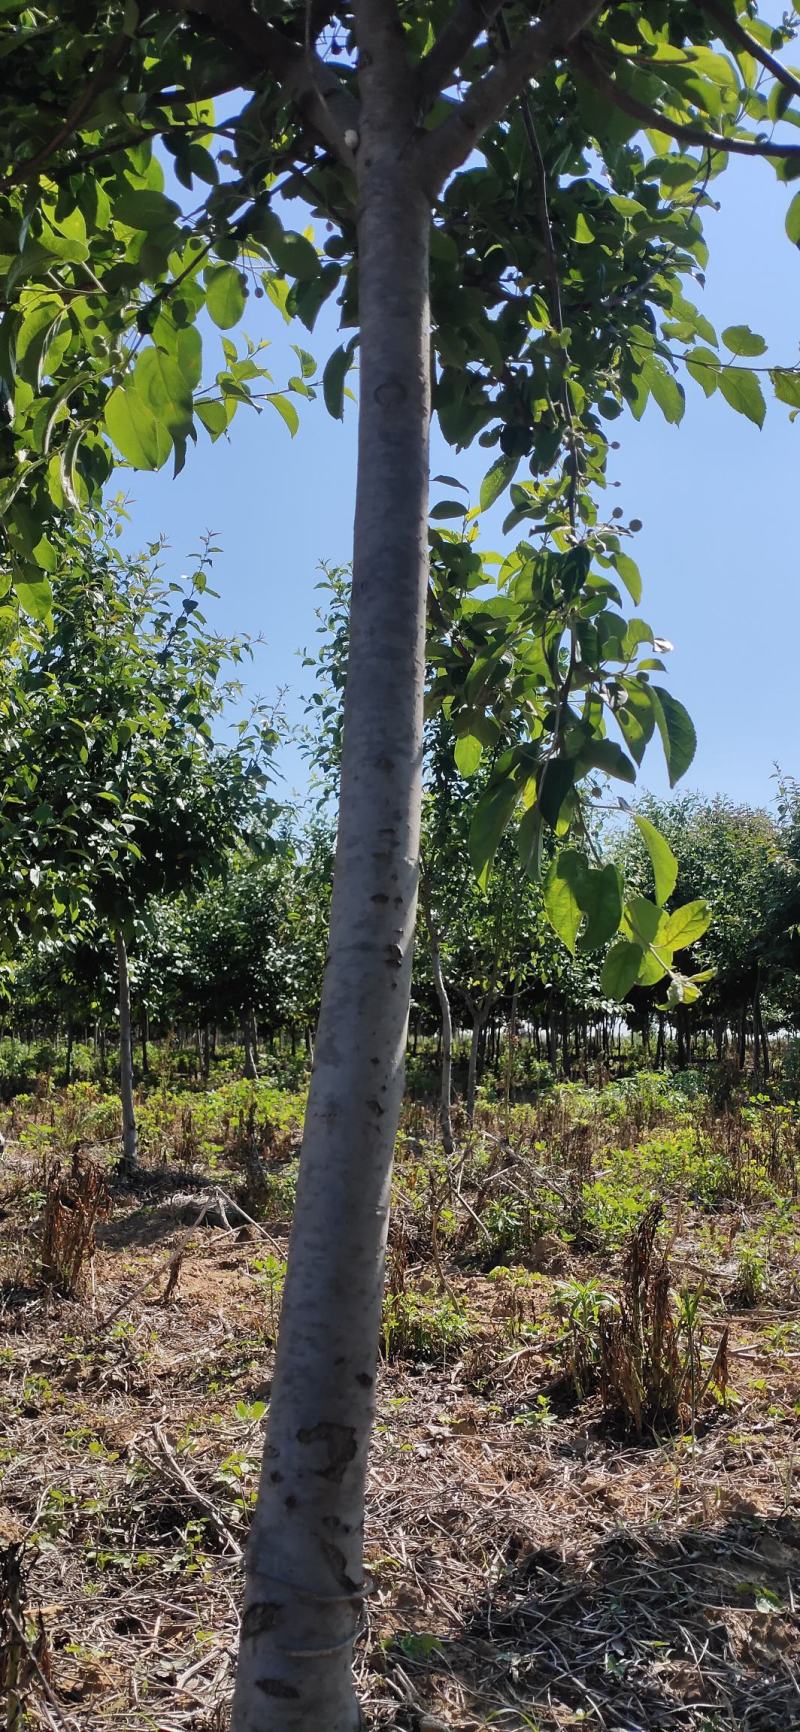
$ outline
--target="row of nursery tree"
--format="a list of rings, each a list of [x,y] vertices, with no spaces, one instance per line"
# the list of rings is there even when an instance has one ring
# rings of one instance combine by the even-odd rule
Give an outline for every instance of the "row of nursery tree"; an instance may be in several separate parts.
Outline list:
[[[95,1062],[106,1071],[111,1047],[120,1051],[125,1106],[132,1126],[131,1078],[150,1071],[154,1042],[177,1039],[193,1049],[192,1067],[207,1076],[220,1039],[240,1041],[246,1075],[258,1075],[260,1046],[311,1055],[324,966],[335,840],[330,810],[338,779],[342,690],[348,645],[348,584],[343,573],[328,574],[309,710],[315,721],[305,740],[319,798],[313,811],[281,801],[273,757],[284,725],[278,711],[254,710],[242,721],[237,666],[248,647],[211,633],[202,606],[211,554],[204,549],[190,579],[165,580],[157,546],[141,559],[123,559],[100,519],[65,538],[52,609],[44,620],[19,624],[5,643],[4,849],[5,1030],[59,1046],[53,1061],[68,1080],[76,1071],[75,1046],[92,1041]],[[800,791],[791,779],[779,780],[771,812],[688,795],[639,802],[633,823],[619,810],[588,841],[645,903],[656,890],[652,832],[661,838],[655,866],[674,877],[672,897],[685,920],[673,950],[683,985],[680,998],[660,980],[632,986],[624,1013],[606,988],[602,956],[569,939],[552,843],[537,878],[523,871],[516,842],[507,832],[499,839],[492,874],[482,882],[475,869],[473,842],[495,766],[465,756],[450,718],[439,713],[426,728],[420,928],[411,997],[412,1051],[442,1067],[445,1109],[455,1083],[471,1114],[481,1070],[503,1057],[519,1083],[530,1085],[544,1065],[568,1074],[619,1049],[624,1025],[653,1063],[726,1055],[769,1071],[771,1032],[800,1026]],[[702,996],[687,983],[703,975]]]

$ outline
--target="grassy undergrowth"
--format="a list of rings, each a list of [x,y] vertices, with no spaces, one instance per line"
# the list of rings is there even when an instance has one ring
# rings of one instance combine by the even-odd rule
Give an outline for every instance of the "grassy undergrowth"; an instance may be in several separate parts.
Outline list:
[[[797,1711],[791,1652],[800,1593],[797,1460],[800,1413],[800,1118],[781,1095],[723,1091],[694,1074],[673,1079],[645,1074],[597,1089],[564,1084],[508,1109],[484,1097],[472,1130],[460,1121],[455,1156],[443,1156],[429,1104],[408,1102],[398,1143],[367,1548],[375,1590],[358,1660],[369,1725],[404,1728],[497,1726],[553,1732],[584,1725],[712,1732],[778,1732]],[[143,1174],[132,1190],[116,1183],[118,1103],[94,1081],[18,1094],[5,1110],[0,1275],[0,1611],[15,1639],[17,1725],[95,1728],[220,1731],[228,1708],[243,1543],[255,1493],[296,1176],[303,1093],[223,1076],[205,1090],[163,1078],[140,1101]]]

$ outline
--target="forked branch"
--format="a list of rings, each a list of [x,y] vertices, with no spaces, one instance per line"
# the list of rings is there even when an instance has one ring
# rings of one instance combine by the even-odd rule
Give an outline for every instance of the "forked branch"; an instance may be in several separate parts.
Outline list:
[[[449,175],[462,163],[483,133],[498,120],[534,77],[563,55],[576,36],[606,7],[606,0],[560,0],[550,6],[542,20],[518,36],[487,73],[473,85],[441,125],[426,135],[421,147],[423,172],[428,189],[436,194]]]

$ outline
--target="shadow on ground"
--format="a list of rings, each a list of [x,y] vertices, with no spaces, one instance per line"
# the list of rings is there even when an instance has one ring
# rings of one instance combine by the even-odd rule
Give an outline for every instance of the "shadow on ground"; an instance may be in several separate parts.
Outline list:
[[[619,1530],[580,1559],[563,1559],[556,1551],[528,1549],[518,1538],[509,1545],[501,1574],[474,1608],[461,1640],[441,1643],[426,1665],[413,1666],[419,1698],[431,1699],[450,1678],[475,1717],[465,1723],[503,1726],[504,1732],[561,1732],[587,1724],[611,1732],[790,1732],[800,1725],[800,1524],[788,1516],[776,1520],[732,1519],[719,1526],[668,1533],[656,1524]]]

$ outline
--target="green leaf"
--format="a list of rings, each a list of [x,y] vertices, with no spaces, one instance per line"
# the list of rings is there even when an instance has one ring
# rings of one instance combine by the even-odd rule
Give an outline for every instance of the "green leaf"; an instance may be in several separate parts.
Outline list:
[[[637,979],[643,959],[643,952],[640,946],[627,940],[620,940],[611,947],[605,960],[601,975],[601,990],[606,997],[617,1000],[624,998]]]
[[[703,390],[706,396],[710,397],[717,388],[719,382],[721,367],[720,359],[712,350],[697,346],[688,353],[686,360],[687,370]]]
[[[678,424],[682,420],[685,409],[685,394],[682,387],[669,371],[658,363],[653,361],[649,375],[649,382],[652,394],[662,411],[665,418],[669,423]]]
[[[663,939],[674,951],[685,948],[704,935],[711,923],[712,911],[706,899],[696,899],[675,910],[667,916],[659,933],[659,940]]]
[[[314,376],[316,370],[316,362],[313,356],[303,348],[297,345],[292,345],[294,352],[299,360],[303,379],[307,379]]]
[[[196,415],[210,434],[212,441],[216,441],[220,436],[226,432],[231,418],[231,413],[234,407],[232,402],[222,402],[218,400],[198,401],[195,406]]]
[[[285,231],[273,236],[268,242],[270,252],[278,269],[282,274],[303,282],[309,282],[317,276],[320,268],[320,261],[316,250],[311,241],[301,234],[293,231]]]
[[[326,364],[323,375],[323,397],[329,413],[335,419],[343,419],[344,409],[344,385],[347,374],[351,366],[356,343],[356,339],[352,339],[348,344],[339,346],[332,354]]]
[[[613,563],[635,606],[640,604],[642,596],[642,581],[638,565],[629,555],[623,552],[613,554]]]
[[[657,724],[661,736],[671,788],[675,786],[692,762],[696,752],[697,738],[693,723],[685,707],[664,689],[653,686],[652,690]]]
[[[298,431],[300,424],[300,418],[296,407],[291,401],[281,394],[272,394],[267,399],[284,421],[293,438]]]
[[[165,425],[155,417],[136,389],[131,385],[114,389],[106,402],[104,418],[106,429],[123,457],[136,469],[157,470],[163,467],[171,452],[173,442]]]
[[[754,357],[762,355],[766,352],[767,344],[763,337],[755,333],[747,326],[730,326],[722,332],[722,341],[733,353],[749,357]]]
[[[624,913],[624,927],[644,951],[654,942],[659,931],[662,916],[659,908],[647,898],[640,896],[634,896],[627,902]]]
[[[576,765],[574,760],[556,757],[547,761],[540,774],[538,793],[538,803],[544,817],[552,829],[556,827],[564,801],[574,785]]]
[[[617,743],[609,740],[598,739],[590,741],[581,751],[578,760],[580,769],[592,769],[633,784],[636,779],[636,767]]]
[[[193,389],[199,385],[202,372],[202,341],[200,333],[194,325],[177,330],[175,337],[175,359],[189,387]]]
[[[175,226],[181,215],[180,206],[156,189],[127,187],[113,200],[112,211],[113,218],[128,227],[152,234]]]
[[[770,375],[776,397],[780,400],[795,408],[800,408],[800,371],[790,369],[776,368],[771,370]]]
[[[243,313],[245,304],[245,292],[241,274],[231,263],[221,263],[208,266],[204,275],[208,312],[215,325],[222,330],[230,329],[238,323]]]
[[[727,368],[723,367],[718,376],[719,389],[726,400],[736,411],[744,415],[760,428],[763,424],[766,412],[766,405],[760,383],[755,373],[749,370],[732,367]]]
[[[135,367],[131,385],[126,387],[137,393],[158,422],[164,423],[173,439],[186,436],[193,425],[191,389],[182,370],[175,359],[160,348],[148,346],[140,355]]]
[[[584,901],[587,870],[585,859],[577,850],[564,849],[554,859],[544,880],[544,906],[550,923],[571,954],[575,953],[578,932],[584,917]]]
[[[670,952],[662,951],[660,945],[658,952],[653,949],[648,950],[644,956],[642,964],[637,977],[637,983],[642,986],[649,986],[657,984],[663,978],[671,964],[672,957]]]
[[[466,734],[456,740],[454,751],[455,763],[461,775],[468,778],[473,775],[479,767],[483,753],[483,747],[481,741],[473,734]]]
[[[539,881],[541,874],[542,843],[543,839],[542,814],[538,805],[534,804],[527,809],[519,824],[516,840],[518,854],[526,874],[535,882]]]
[[[793,198],[790,204],[786,216],[785,223],[787,236],[794,244],[800,246],[800,191]]]
[[[468,846],[471,861],[480,887],[485,890],[488,881],[490,867],[500,840],[511,818],[519,797],[519,792],[516,782],[507,780],[483,792],[476,808],[469,831]]]
[[[603,867],[587,871],[583,895],[583,903],[587,918],[586,925],[579,939],[580,952],[591,952],[603,947],[618,930],[623,910],[623,888],[622,877],[617,867],[610,863]]]
[[[667,842],[660,832],[652,822],[642,815],[634,813],[633,818],[642,836],[650,858],[654,873],[656,901],[660,907],[666,902],[674,890],[678,875],[678,862]]]
[[[639,681],[633,676],[624,682],[625,699],[623,704],[615,710],[615,718],[629,750],[637,765],[641,765],[645,751],[655,729],[655,715],[651,690],[647,684]]]
[[[13,586],[18,601],[24,612],[37,621],[45,621],[49,616],[52,608],[53,594],[50,583],[46,577],[34,577],[29,570],[26,577],[15,577]]]
[[[480,487],[479,503],[481,511],[488,510],[501,495],[512,479],[518,466],[518,458],[501,457],[493,464],[484,477]]]

